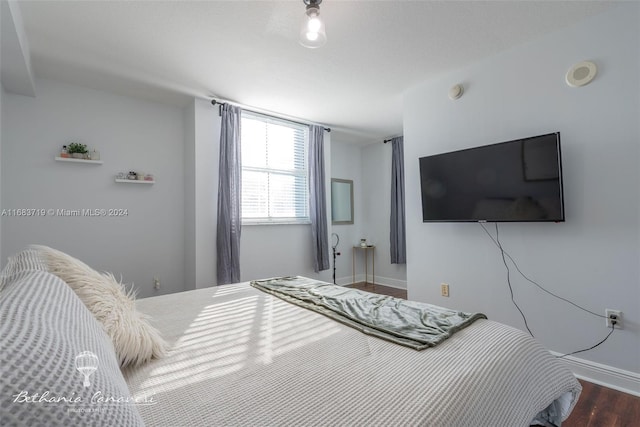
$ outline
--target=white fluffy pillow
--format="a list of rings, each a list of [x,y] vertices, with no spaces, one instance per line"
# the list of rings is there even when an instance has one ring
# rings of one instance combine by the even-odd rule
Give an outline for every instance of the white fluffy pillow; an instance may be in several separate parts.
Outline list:
[[[112,341],[121,366],[136,365],[143,363],[153,358],[157,358],[163,355],[166,345],[158,331],[147,322],[148,317],[135,309],[135,300],[133,292],[128,293],[122,284],[117,281],[111,273],[99,273],[77,259],[63,252],[45,246],[33,245],[31,247],[41,253],[48,267],[48,271],[65,281],[74,291],[101,324]]]

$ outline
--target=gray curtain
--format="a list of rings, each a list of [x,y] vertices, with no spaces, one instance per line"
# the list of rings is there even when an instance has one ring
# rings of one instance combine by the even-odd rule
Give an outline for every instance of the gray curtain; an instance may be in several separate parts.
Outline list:
[[[391,187],[391,204],[390,227],[390,251],[392,264],[406,264],[406,243],[405,210],[404,163],[403,136],[392,138],[392,164]]]
[[[316,125],[310,125],[308,166],[309,172],[309,201],[312,238],[314,261],[314,268],[315,272],[329,269],[330,265],[326,208],[325,176],[324,161],[324,128]]]
[[[217,285],[240,282],[240,260],[241,212],[241,179],[240,108],[223,103],[221,111],[222,120],[220,138],[219,173],[217,214],[217,234],[216,238],[217,258]]]

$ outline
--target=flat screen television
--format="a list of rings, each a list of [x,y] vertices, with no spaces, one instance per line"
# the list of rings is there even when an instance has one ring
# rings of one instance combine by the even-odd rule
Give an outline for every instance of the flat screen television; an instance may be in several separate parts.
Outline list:
[[[517,222],[564,221],[563,191],[560,142],[560,132],[543,135],[419,158],[421,186],[423,222]]]

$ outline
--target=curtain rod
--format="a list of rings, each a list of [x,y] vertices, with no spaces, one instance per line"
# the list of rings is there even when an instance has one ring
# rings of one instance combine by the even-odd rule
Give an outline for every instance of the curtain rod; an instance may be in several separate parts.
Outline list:
[[[219,105],[219,114],[221,117],[221,112],[222,106],[223,106],[229,103],[230,102],[222,102],[215,100],[217,99],[213,99],[212,98],[211,103],[214,107],[216,104]],[[302,125],[308,125],[311,123],[306,123],[286,118],[278,117],[284,120],[286,120],[290,122]],[[263,112],[257,111],[247,108],[245,108],[241,106],[242,109],[258,114],[269,115]],[[325,127],[323,126],[324,130],[328,132],[331,132],[331,128]]]
[[[398,135],[400,136],[390,138],[388,139],[383,140],[383,143],[386,144],[389,142],[390,142],[395,138],[400,137],[403,135]]]

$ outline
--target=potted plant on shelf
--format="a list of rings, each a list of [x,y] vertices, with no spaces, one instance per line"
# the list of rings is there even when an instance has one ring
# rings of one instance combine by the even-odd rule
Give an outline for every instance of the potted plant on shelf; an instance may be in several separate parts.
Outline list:
[[[78,143],[73,142],[75,143],[70,143],[67,148],[68,152],[71,156],[71,157],[79,159],[83,159],[87,156],[86,155],[88,152],[86,144]]]

